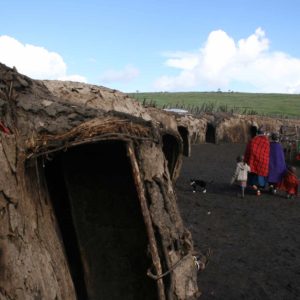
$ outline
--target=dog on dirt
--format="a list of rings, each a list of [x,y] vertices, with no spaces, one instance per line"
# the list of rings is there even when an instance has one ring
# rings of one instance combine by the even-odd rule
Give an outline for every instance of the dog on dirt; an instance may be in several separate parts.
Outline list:
[[[193,193],[196,193],[197,189],[202,193],[203,193],[203,194],[207,192],[207,188],[208,184],[212,183],[214,181],[210,181],[208,182],[204,180],[198,179],[190,179],[190,184],[193,190]]]

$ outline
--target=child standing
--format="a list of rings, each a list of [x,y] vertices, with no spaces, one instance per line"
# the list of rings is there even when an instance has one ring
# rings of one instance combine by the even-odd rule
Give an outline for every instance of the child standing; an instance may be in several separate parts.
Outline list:
[[[289,166],[291,167],[288,167],[287,171],[284,176],[280,184],[279,185],[279,189],[280,189],[286,192],[286,195],[288,199],[290,199],[298,195],[298,189],[299,181],[296,174],[296,168],[293,166]]]
[[[237,164],[236,163],[236,168],[231,180],[231,183],[232,185],[235,181],[240,186],[241,190],[241,195],[243,199],[244,197],[245,189],[247,184],[248,174],[249,171],[250,173],[250,168],[248,164],[244,162],[244,157],[243,155],[239,155],[236,160]]]

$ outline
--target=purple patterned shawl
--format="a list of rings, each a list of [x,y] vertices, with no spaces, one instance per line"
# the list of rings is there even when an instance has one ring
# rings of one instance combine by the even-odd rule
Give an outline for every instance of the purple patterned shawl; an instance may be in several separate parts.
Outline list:
[[[282,178],[286,171],[286,166],[284,154],[281,144],[278,142],[270,142],[270,151],[269,170],[268,181],[272,183],[276,183],[280,182]]]

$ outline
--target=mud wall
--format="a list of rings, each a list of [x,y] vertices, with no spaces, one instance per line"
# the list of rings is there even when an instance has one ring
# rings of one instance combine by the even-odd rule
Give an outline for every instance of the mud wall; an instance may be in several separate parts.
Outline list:
[[[177,121],[179,125],[183,124],[188,128],[191,141],[192,144],[211,142],[214,140],[215,143],[246,143],[251,137],[253,128],[258,128],[263,126],[266,132],[270,133],[275,132],[281,132],[283,126],[288,127],[295,128],[299,136],[300,130],[300,120],[294,119],[283,119],[260,116],[237,115],[222,113],[217,114],[204,114],[198,117],[188,116],[177,116]],[[215,137],[211,137],[211,132],[208,136],[208,130],[212,131],[212,127],[215,132]]]
[[[275,132],[280,133],[282,126],[295,127],[300,133],[300,120],[292,119],[280,119],[268,117],[260,116],[235,116],[223,120],[217,124],[216,136],[219,143],[244,143],[248,141],[251,137],[251,128],[254,127],[258,128],[263,127],[266,133],[270,133]]]
[[[189,140],[191,144],[204,143],[205,141],[205,137],[207,126],[207,120],[203,118],[196,118],[190,115],[182,115],[184,116],[177,115],[176,118],[178,125],[187,128],[187,129],[189,133]]]
[[[51,205],[45,196],[46,194],[38,184],[40,171],[34,162],[25,169],[19,153],[17,151],[16,141],[13,135],[6,135],[1,132],[0,137],[0,250],[0,299],[75,299],[74,287],[68,269],[61,242],[55,229],[57,225],[53,216],[53,211]],[[27,184],[34,182],[37,184]]]
[[[142,179],[145,183],[146,194],[149,194],[149,209],[158,242],[158,247],[165,262],[162,267],[162,271],[166,272],[171,269],[171,266],[176,266],[172,271],[163,278],[165,285],[170,285],[168,299],[196,299],[198,294],[196,278],[196,270],[192,255],[193,247],[191,235],[184,227],[177,205],[176,196],[172,187],[172,183],[169,175],[166,171],[168,168],[164,159],[163,154],[155,144],[151,143],[143,143],[139,148],[140,153],[138,156],[140,167],[143,171]],[[153,166],[153,161],[163,163],[157,163]]]

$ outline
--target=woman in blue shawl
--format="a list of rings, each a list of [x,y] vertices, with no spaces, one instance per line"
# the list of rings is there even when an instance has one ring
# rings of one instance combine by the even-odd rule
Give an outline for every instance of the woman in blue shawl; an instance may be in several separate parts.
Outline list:
[[[268,181],[270,189],[270,192],[274,193],[275,195],[277,186],[281,181],[287,169],[285,159],[284,152],[282,147],[279,141],[279,135],[275,133],[274,132],[271,136],[270,149],[269,168]]]

